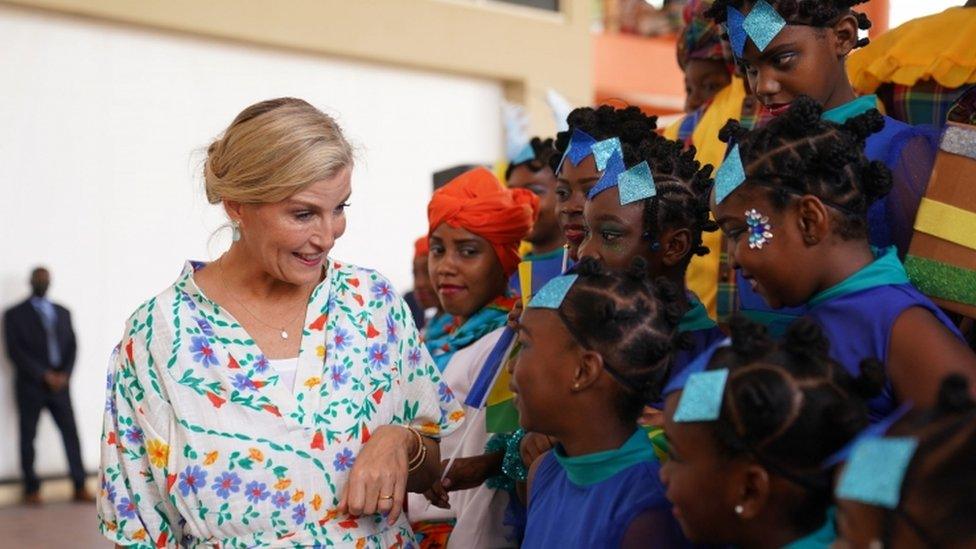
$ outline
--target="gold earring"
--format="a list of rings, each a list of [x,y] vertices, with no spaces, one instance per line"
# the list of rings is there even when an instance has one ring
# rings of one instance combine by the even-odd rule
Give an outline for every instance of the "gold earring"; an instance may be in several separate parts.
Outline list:
[[[580,389],[580,385],[579,383],[575,383],[573,387],[574,392],[575,391],[579,391]]]

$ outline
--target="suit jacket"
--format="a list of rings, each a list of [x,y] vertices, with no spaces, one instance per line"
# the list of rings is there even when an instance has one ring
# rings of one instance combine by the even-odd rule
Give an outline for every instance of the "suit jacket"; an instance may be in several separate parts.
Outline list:
[[[60,305],[54,304],[56,315],[55,332],[61,355],[61,364],[52,364],[49,355],[46,331],[41,317],[28,299],[6,311],[4,315],[4,334],[7,351],[17,374],[17,380],[21,382],[28,381],[42,383],[45,372],[55,370],[71,373],[75,362],[77,347],[69,311]]]

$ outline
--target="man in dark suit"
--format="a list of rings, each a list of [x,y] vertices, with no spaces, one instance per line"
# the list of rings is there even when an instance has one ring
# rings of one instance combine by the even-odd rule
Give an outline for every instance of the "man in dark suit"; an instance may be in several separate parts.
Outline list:
[[[75,491],[74,496],[75,501],[94,501],[85,488],[85,473],[81,458],[79,440],[68,387],[70,375],[76,358],[76,342],[69,311],[62,306],[54,304],[45,297],[50,283],[50,274],[45,268],[35,268],[31,275],[32,297],[7,310],[4,315],[4,332],[6,347],[15,371],[15,393],[18,407],[21,461],[25,486],[25,503],[35,505],[40,503],[39,491],[40,482],[34,471],[34,440],[40,414],[44,408],[48,409],[62,434]]]

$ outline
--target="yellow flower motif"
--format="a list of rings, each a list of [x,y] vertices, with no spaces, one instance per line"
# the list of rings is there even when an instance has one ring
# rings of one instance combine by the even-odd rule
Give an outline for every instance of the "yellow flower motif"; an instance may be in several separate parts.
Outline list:
[[[291,484],[291,480],[286,478],[282,478],[275,484],[274,488],[279,491],[287,489]]]
[[[218,451],[213,451],[206,454],[205,459],[203,463],[206,466],[212,465],[217,459],[219,454]]]
[[[162,468],[167,464],[168,460],[169,446],[160,440],[156,439],[151,439],[146,446],[150,461],[154,466]]]
[[[314,376],[309,378],[304,382],[304,386],[310,389],[313,388],[321,383],[321,378]]]
[[[134,533],[132,537],[137,540],[142,540],[146,538],[146,532],[144,529],[140,528],[139,530]]]
[[[322,503],[322,499],[320,495],[316,494],[313,499],[312,498],[311,504],[314,510],[317,511],[320,509]]]
[[[325,356],[326,350],[325,346],[321,345],[318,345],[316,349],[316,353],[319,358],[324,358]]]
[[[438,424],[433,422],[428,422],[421,425],[418,429],[420,433],[425,435],[432,436],[437,436],[440,432],[440,428]]]
[[[296,490],[292,498],[292,501],[296,503],[300,501],[304,498],[304,492],[300,490]]]
[[[461,410],[456,410],[450,414],[449,419],[452,422],[457,422],[462,420],[465,416],[465,412]]]
[[[250,458],[257,462],[261,462],[265,460],[262,452],[256,448],[249,448],[249,454]]]

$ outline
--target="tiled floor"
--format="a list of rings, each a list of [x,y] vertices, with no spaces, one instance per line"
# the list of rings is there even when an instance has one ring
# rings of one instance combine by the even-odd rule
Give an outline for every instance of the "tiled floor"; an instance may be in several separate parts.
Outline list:
[[[15,506],[0,508],[0,547],[8,548],[39,549],[111,549],[113,545],[97,531],[94,504],[51,503],[37,508],[21,506]]]

